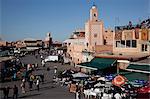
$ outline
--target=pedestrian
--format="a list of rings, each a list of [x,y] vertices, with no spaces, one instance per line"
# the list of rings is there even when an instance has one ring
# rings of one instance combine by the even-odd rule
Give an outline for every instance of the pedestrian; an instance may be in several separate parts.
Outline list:
[[[42,60],[42,66],[45,67],[45,62],[46,61]]]
[[[117,92],[114,96],[115,98],[116,99],[122,99],[121,95]]]
[[[57,66],[54,66],[54,73],[56,76],[57,72]]]
[[[47,71],[51,70],[49,69],[51,68],[47,67]]]
[[[33,83],[34,79],[35,78],[33,74],[31,74],[29,80],[29,88],[31,91]]]
[[[36,60],[38,57],[37,53],[35,56]]]
[[[22,94],[23,93],[25,93],[25,79],[23,79],[21,85]]]
[[[81,89],[79,87],[78,94],[79,92],[78,99],[81,99]]]
[[[77,82],[76,84],[76,99],[81,99],[80,90],[79,84]]]
[[[44,83],[44,74],[42,72],[41,77],[42,83]]]
[[[33,83],[33,81],[29,81],[29,87],[30,91],[31,91]]]
[[[4,99],[6,99],[6,87],[7,89],[6,85],[3,89],[2,87]]]
[[[18,97],[18,87],[15,85],[14,84],[13,91],[13,99],[17,99]]]
[[[10,87],[7,86],[6,89],[6,99],[8,99],[9,95],[9,91]]]
[[[41,54],[41,59],[42,61],[43,57]]]
[[[75,95],[76,98],[74,99],[79,99],[79,92],[76,92],[76,97]]]
[[[56,76],[53,76],[53,84],[56,84]]]
[[[31,67],[31,65],[29,64],[27,64],[27,71],[29,71]]]
[[[37,70],[38,66],[38,63],[35,63],[35,67]]]
[[[40,81],[38,76],[36,82],[37,89],[39,92],[39,85]]]

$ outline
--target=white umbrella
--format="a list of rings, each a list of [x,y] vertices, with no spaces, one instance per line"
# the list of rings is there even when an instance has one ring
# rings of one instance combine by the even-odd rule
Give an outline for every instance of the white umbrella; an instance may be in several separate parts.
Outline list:
[[[73,75],[74,71],[70,70],[66,70],[62,72],[62,74],[69,73],[71,74],[72,73]]]
[[[72,74],[73,77],[76,78],[89,77],[89,76],[83,73],[79,72],[79,73]]]
[[[95,87],[104,87],[106,85],[104,84],[98,83],[93,86]]]
[[[66,70],[61,73],[64,74],[68,71]]]
[[[101,77],[96,80],[100,81],[98,80],[106,81],[105,77]]]
[[[106,82],[106,85],[112,85],[112,83],[110,82]]]

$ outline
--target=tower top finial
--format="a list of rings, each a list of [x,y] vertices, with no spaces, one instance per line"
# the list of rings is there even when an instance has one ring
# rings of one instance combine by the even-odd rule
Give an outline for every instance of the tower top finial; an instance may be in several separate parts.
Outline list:
[[[96,8],[95,2],[93,2],[92,8]]]
[[[96,2],[93,2],[93,6],[96,6],[95,3]]]

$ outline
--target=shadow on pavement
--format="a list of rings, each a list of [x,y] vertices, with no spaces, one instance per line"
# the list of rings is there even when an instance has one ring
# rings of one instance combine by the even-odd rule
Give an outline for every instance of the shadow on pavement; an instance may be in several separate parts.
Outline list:
[[[52,85],[50,86],[41,87],[39,91],[47,90],[52,89],[57,87],[54,85]],[[36,91],[38,89],[32,89],[29,91],[28,92],[32,91]]]
[[[57,87],[55,86],[51,85],[53,86],[43,87],[39,89],[42,90],[47,90],[52,89]]]
[[[37,94],[32,94],[19,97],[20,98],[28,98],[34,96],[36,96],[41,95],[39,93]]]
[[[52,81],[46,81],[41,84],[49,84],[47,83],[51,84],[54,82]]]

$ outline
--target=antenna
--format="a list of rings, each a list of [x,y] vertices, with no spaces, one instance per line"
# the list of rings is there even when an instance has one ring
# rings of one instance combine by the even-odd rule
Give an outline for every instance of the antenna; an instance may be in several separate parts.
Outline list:
[[[89,1],[93,1],[93,5],[95,5],[95,0],[86,0],[88,4],[89,3],[91,2]]]
[[[119,17],[115,17],[115,25],[119,25],[120,21]]]
[[[87,0],[87,3],[90,3],[90,0]]]
[[[141,22],[141,18],[139,16],[138,21],[139,25]]]
[[[93,6],[95,6],[95,2],[93,0]]]
[[[148,20],[150,17],[150,11],[148,14]]]

